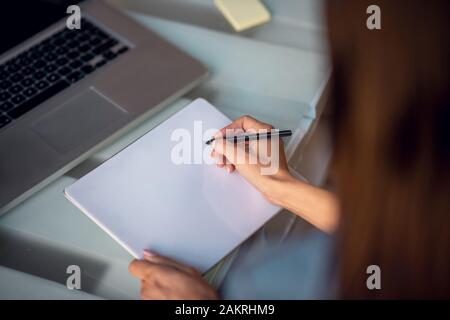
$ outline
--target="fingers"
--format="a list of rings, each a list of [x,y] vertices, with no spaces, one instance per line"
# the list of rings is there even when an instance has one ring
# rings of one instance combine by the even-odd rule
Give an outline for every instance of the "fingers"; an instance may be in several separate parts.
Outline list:
[[[158,289],[151,286],[149,286],[145,285],[141,287],[140,295],[142,300],[167,300],[167,297]]]
[[[183,300],[198,299],[217,299],[217,292],[202,278],[200,273],[196,269],[184,265],[172,259],[157,255],[145,249],[143,260],[134,260],[130,263],[129,270],[132,275],[140,279],[141,287],[141,299],[162,299],[166,300],[171,299]]]
[[[274,128],[271,125],[261,122],[249,116],[244,116],[239,118],[229,125],[223,128],[215,134],[215,137],[223,137],[229,135],[238,135],[247,131],[270,130]],[[216,140],[213,147],[213,151],[212,156],[218,157],[218,167],[227,167],[227,170],[234,171],[236,163],[235,155],[238,155],[238,151],[242,151],[242,145],[240,146],[241,150],[237,149],[239,144],[235,144],[230,142],[226,140]],[[227,166],[227,161],[235,166]],[[220,155],[224,156],[227,159],[221,159]]]
[[[220,168],[225,167],[228,163],[232,163],[233,159],[233,157],[231,157],[232,153],[231,146],[227,146],[227,141],[225,140],[218,140],[214,142],[213,148],[215,157],[217,160],[217,164]]]
[[[227,164],[226,167],[227,172],[229,173],[233,173],[235,170],[235,166],[232,164]]]
[[[234,172],[238,163],[246,163],[246,159],[249,157],[248,152],[249,143],[236,143],[230,142],[224,139],[225,140],[217,140],[214,142],[213,149],[211,153],[211,156],[217,159],[217,166],[220,168],[224,168],[230,173]],[[229,125],[223,128],[215,134],[215,137],[223,137],[229,135],[236,135],[247,131],[270,130],[274,128],[270,125],[259,121],[249,116],[244,116],[239,118]],[[257,144],[258,142],[254,141],[253,144]]]
[[[229,161],[228,161],[227,157],[223,155],[214,149],[211,152],[210,156],[217,159],[217,161],[216,165],[220,168],[225,168],[229,174],[235,171],[235,165]]]
[[[216,156],[220,156],[220,155],[224,156],[226,160],[225,164],[231,164],[235,168],[239,164],[247,163],[245,161],[248,155],[247,154],[248,148],[247,143],[241,142],[237,143],[231,142],[227,140],[220,140],[215,142],[214,147],[215,153],[216,151]]]
[[[150,271],[152,266],[147,261],[143,260],[139,260],[135,259],[130,263],[129,268],[129,272],[135,277],[141,279],[145,279],[149,273]]]
[[[232,123],[221,130],[222,133],[225,133],[226,129],[241,129],[245,131],[247,131],[251,129],[257,130],[262,129],[269,129],[267,130],[273,129],[273,126],[257,120],[254,118],[250,116],[246,115],[239,118]]]
[[[246,116],[242,117],[242,128],[246,131],[247,131],[251,129],[257,130],[264,129],[268,130],[273,129],[273,126],[269,124],[259,121],[249,116]]]
[[[160,279],[169,277],[172,273],[179,273],[192,276],[199,276],[200,274],[195,269],[190,267],[184,266],[173,261],[160,257],[155,257],[153,258],[146,258],[143,260],[138,260],[136,259],[131,262],[129,266],[129,271],[131,275],[141,280],[141,283],[145,284],[146,283],[151,282],[156,279]]]
[[[171,264],[167,263],[158,262],[158,260],[151,261],[149,258],[144,258],[146,259],[140,260],[136,259],[131,262],[129,266],[129,271],[133,276],[142,280],[148,280],[150,276],[161,273],[168,270],[167,268],[170,267],[172,270],[176,266]],[[183,271],[178,266],[177,271]],[[184,267],[187,269],[182,272],[187,272],[188,267]]]
[[[215,149],[214,148],[211,152],[211,157],[216,158],[217,161],[216,164],[219,168],[223,168],[227,164],[227,160],[226,157],[219,153],[215,151]]]
[[[184,265],[176,261],[169,258],[153,254],[148,254],[148,251],[144,251],[144,257],[145,261],[146,261],[153,264],[161,266],[166,266],[171,267],[188,274],[191,275],[199,275],[200,273],[195,269],[191,267],[187,266]]]

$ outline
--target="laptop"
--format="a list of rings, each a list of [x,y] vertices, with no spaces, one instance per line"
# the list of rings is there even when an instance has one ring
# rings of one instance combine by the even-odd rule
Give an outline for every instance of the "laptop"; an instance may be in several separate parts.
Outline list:
[[[207,69],[200,63],[112,7],[99,0],[78,1],[70,0],[2,0],[0,6],[0,26],[2,34],[0,45],[0,213],[4,213],[40,189],[84,160],[90,155],[109,142],[199,84],[207,75]],[[68,5],[77,4],[81,10],[81,28],[70,30],[66,25]]]

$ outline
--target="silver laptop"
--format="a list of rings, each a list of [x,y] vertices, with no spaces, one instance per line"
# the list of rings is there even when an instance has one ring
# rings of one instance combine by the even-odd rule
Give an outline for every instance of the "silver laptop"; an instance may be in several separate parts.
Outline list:
[[[117,136],[196,86],[207,74],[206,68],[200,63],[110,6],[100,1],[32,0],[2,0],[0,4],[0,28],[2,35],[0,43],[0,214],[4,213],[18,203],[81,162],[94,152]],[[67,7],[78,2],[81,9],[81,29],[70,30],[66,27]]]

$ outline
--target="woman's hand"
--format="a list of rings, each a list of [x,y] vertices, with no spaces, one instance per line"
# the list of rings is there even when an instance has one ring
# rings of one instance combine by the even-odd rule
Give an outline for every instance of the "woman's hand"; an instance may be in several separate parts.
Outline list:
[[[235,144],[226,140],[219,140],[215,141],[211,156],[217,158],[217,165],[231,173],[236,170],[248,181],[258,189],[270,202],[278,204],[277,190],[277,186],[274,182],[286,181],[294,179],[288,169],[283,143],[281,139],[273,140],[269,139],[260,141],[251,141],[247,143],[241,143]],[[269,131],[274,128],[270,125],[259,121],[249,116],[243,116],[218,132],[215,137],[234,135],[246,132],[260,132]],[[252,156],[255,161],[252,161]]]
[[[216,140],[211,156],[218,158],[218,167],[225,167],[230,173],[236,170],[248,181],[254,186],[272,203],[292,211],[325,232],[332,232],[337,228],[339,220],[339,202],[334,194],[294,178],[289,171],[283,144],[280,138],[266,143],[267,148],[261,148],[266,141],[251,141],[247,144],[239,143],[235,144],[226,140]],[[216,135],[217,137],[237,134],[249,131],[270,130],[274,128],[270,125],[261,122],[245,115],[223,129]],[[252,156],[259,160],[253,163],[247,160]],[[271,166],[277,170],[267,170]],[[271,174],[263,174],[268,172]]]
[[[130,273],[141,280],[141,298],[148,300],[210,300],[218,298],[217,291],[204,280],[199,272],[193,268],[181,264],[170,259],[155,255],[145,250],[144,255],[144,260],[134,260],[130,263],[129,268]]]

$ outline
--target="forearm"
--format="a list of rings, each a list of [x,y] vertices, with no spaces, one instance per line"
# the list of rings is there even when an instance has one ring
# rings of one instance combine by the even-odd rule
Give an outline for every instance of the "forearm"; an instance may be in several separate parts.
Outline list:
[[[336,230],[339,222],[339,202],[336,196],[332,193],[322,189],[313,186],[292,177],[285,179],[273,181],[272,193],[270,196],[271,200],[276,204],[291,211],[323,231],[331,233]]]

